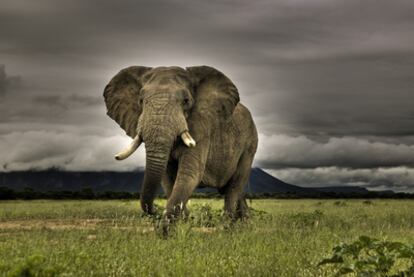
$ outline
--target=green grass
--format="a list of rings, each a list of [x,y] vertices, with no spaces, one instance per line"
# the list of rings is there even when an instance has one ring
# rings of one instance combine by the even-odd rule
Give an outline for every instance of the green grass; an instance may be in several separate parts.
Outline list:
[[[154,229],[154,221],[141,215],[138,201],[0,201],[0,276],[28,276],[32,274],[42,276],[232,276],[332,276],[334,271],[331,267],[317,267],[318,262],[330,255],[333,247],[341,242],[350,242],[362,235],[414,244],[414,200],[341,200],[339,204],[337,200],[254,200],[251,205],[254,210],[250,220],[228,229],[219,212],[223,205],[223,200],[205,199],[193,199],[189,205],[193,218],[186,222],[180,222],[169,239],[162,239]],[[158,200],[157,204],[164,205],[164,200]]]

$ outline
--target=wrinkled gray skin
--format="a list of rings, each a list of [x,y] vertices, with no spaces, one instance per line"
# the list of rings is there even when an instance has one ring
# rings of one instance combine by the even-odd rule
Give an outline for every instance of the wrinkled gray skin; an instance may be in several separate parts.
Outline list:
[[[243,191],[248,181],[252,163],[257,147],[258,138],[256,128],[248,109],[239,102],[239,95],[236,87],[224,74],[213,68],[206,66],[189,67],[185,69],[178,67],[160,67],[154,68],[134,66],[123,69],[114,77],[105,88],[104,95],[108,113],[133,139],[138,133],[145,144],[146,154],[146,169],[141,194],[141,207],[145,213],[154,214],[153,200],[161,182],[168,198],[164,219],[170,222],[179,217],[196,186],[216,187],[220,193],[225,194],[225,213],[234,220],[246,217],[248,211]],[[187,129],[196,142],[196,147],[188,148],[179,136]]]

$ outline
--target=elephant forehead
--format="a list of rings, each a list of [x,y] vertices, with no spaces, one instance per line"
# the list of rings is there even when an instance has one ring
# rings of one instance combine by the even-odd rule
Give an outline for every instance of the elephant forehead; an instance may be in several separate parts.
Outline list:
[[[154,80],[153,82],[160,86],[168,86],[176,84],[174,83],[179,83],[177,76],[173,75],[169,75],[165,76],[165,75],[155,79]]]
[[[157,95],[169,94],[172,98],[173,95],[180,97],[182,96],[184,91],[188,91],[189,89],[187,85],[177,79],[177,76],[166,76],[164,77],[151,80],[153,81],[148,82],[143,86],[142,90],[145,97],[151,97]],[[163,96],[167,97],[166,95]]]
[[[158,102],[171,102],[172,100],[176,100],[182,98],[183,93],[181,92],[183,88],[174,87],[176,88],[166,87],[158,87],[157,89],[149,90],[145,90],[144,94],[144,98],[146,101],[146,103],[155,101]]]

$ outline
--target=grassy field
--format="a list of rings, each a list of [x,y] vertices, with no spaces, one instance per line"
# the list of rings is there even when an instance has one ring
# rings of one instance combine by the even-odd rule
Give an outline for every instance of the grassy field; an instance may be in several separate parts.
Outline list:
[[[21,276],[28,272],[37,273],[41,276],[49,275],[68,276],[274,276],[333,276],[333,270],[330,266],[316,267],[317,263],[331,254],[332,247],[341,242],[350,242],[362,235],[414,244],[414,201],[408,200],[255,200],[250,204],[254,210],[248,223],[243,223],[228,229],[220,214],[223,200],[191,200],[189,207],[193,218],[186,222],[180,222],[169,239],[162,239],[154,228],[156,224],[152,219],[140,216],[138,201],[0,201],[0,276]],[[164,205],[164,200],[157,200],[158,205]]]

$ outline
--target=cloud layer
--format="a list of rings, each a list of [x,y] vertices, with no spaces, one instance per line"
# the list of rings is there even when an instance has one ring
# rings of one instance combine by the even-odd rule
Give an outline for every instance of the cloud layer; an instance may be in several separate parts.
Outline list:
[[[267,168],[284,168],[288,167],[303,168],[311,168],[331,166],[351,168],[374,168],[378,167],[409,166],[414,166],[414,145],[410,145],[399,143],[372,141],[368,139],[352,137],[332,137],[325,141],[315,141],[303,136],[293,137],[285,135],[260,135],[261,146],[257,154],[256,161],[257,165]]]
[[[119,152],[122,147],[130,144],[130,139],[121,135],[107,136],[103,137],[95,135],[82,135],[76,132],[33,131],[25,131],[23,132],[14,132],[6,134],[0,136],[0,150],[2,154],[0,160],[2,167],[2,171],[6,171],[25,170],[29,169],[36,170],[48,169],[53,167],[71,171],[107,170],[126,171],[135,169],[145,164],[145,156],[144,149],[139,149],[131,158],[121,162],[117,162],[114,158],[115,153]]]
[[[393,190],[396,192],[409,192],[414,193],[414,189],[413,185],[414,181],[414,168],[402,167],[381,168],[367,169],[355,169],[332,167],[317,167],[319,168],[306,169],[288,168],[273,170],[268,170],[269,173],[290,183],[306,187],[314,187],[342,185],[346,185],[363,186],[370,190]]]
[[[132,65],[171,65],[186,66],[208,64],[225,72],[238,86],[242,101],[251,110],[260,134],[260,144],[255,164],[301,184],[313,177],[309,182],[329,185],[332,180],[349,184],[364,171],[364,185],[371,187],[375,181],[390,187],[400,182],[388,173],[377,179],[379,173],[395,169],[403,176],[410,176],[414,158],[414,111],[412,103],[414,87],[414,2],[407,0],[389,1],[385,0],[277,1],[192,1],[188,0],[122,1],[39,0],[35,2],[4,0],[0,12],[0,63],[7,67],[0,66],[0,152],[0,170],[21,170],[54,166],[72,170],[100,170],[105,169],[126,170],[143,165],[143,155],[122,163],[112,162],[112,155],[129,141],[114,122],[106,116],[102,96],[103,87],[121,68]],[[414,185],[408,177],[403,183],[409,188]]]

